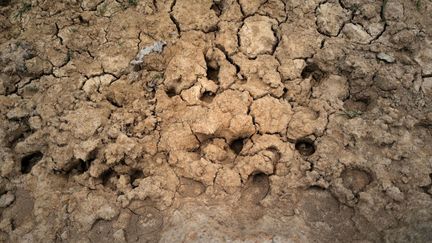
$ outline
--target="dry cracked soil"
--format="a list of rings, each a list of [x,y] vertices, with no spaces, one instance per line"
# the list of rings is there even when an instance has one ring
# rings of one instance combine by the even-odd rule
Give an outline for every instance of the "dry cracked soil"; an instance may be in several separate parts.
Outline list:
[[[163,0],[0,0],[0,242],[432,242],[432,0]]]

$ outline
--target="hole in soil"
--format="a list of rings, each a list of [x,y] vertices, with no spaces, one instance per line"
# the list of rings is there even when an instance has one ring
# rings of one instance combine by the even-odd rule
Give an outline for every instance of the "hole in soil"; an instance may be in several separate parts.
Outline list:
[[[212,5],[211,7],[211,11],[212,9],[216,14],[218,17],[222,14],[223,10],[223,1],[221,0],[215,0]]]
[[[219,26],[217,25],[213,25],[215,26],[211,26],[208,31],[204,32],[206,33],[217,32],[219,31]]]
[[[87,160],[85,160],[79,159],[77,164],[70,170],[69,169],[68,173],[73,172],[71,173],[76,173],[80,174],[84,173],[89,170],[91,163],[96,159],[98,151],[99,150],[95,149],[88,155]]]
[[[268,184],[269,178],[267,177],[269,176],[264,173],[260,172],[255,172],[257,173],[253,174],[252,179],[252,183],[255,184],[264,184],[262,183]]]
[[[39,151],[33,153],[23,157],[21,160],[21,173],[26,174],[30,172],[31,172],[32,168],[43,158],[43,153],[42,153]]]
[[[206,188],[203,183],[187,178],[182,177],[181,179],[180,177],[180,186],[178,191],[180,195],[181,195],[184,197],[196,197],[200,195],[204,192]]]
[[[132,187],[133,188],[139,187],[138,186],[138,182],[136,182],[136,180],[141,179],[145,177],[143,171],[141,170],[136,169],[134,170],[133,170],[131,175],[130,176],[130,180]]]
[[[10,222],[12,231],[14,231],[16,228],[16,223],[14,219],[10,219],[12,220]]]
[[[167,88],[169,89],[165,90],[166,95],[171,98],[172,97],[176,95],[176,91],[175,88],[171,87],[172,88]]]
[[[215,65],[210,65],[208,62],[207,64],[207,79],[214,81],[216,83],[218,83],[218,78],[220,70],[220,67],[216,65],[216,68]]]
[[[241,198],[242,201],[251,202],[249,203],[257,204],[266,197],[270,189],[270,184],[269,177],[265,173],[259,172],[254,172],[249,178],[245,185],[245,187],[242,193]]]
[[[88,25],[89,23],[89,21],[85,19],[80,15],[79,14],[78,19],[81,25],[82,24]]]
[[[303,139],[298,139],[295,144],[295,149],[298,150],[301,155],[305,156],[309,156],[315,153],[315,147],[314,143],[311,139],[307,138],[301,138]]]
[[[359,111],[363,112],[367,111],[368,108],[371,102],[370,98],[366,97],[362,97],[364,98],[350,99],[349,99],[345,101],[343,106],[346,110],[355,111]]]
[[[113,174],[113,170],[111,168],[103,172],[100,176],[101,179],[103,184],[106,184],[112,175]]]
[[[210,91],[206,91],[201,95],[200,100],[207,103],[211,103],[215,97],[215,93],[214,93]]]
[[[77,170],[75,171],[81,174],[87,171],[88,171],[88,170],[90,166],[91,161],[85,161],[80,159],[78,165],[73,169]]]
[[[327,189],[318,185],[312,185],[307,188],[310,190],[323,191]]]
[[[240,138],[238,139],[237,139],[231,142],[230,147],[230,148],[235,154],[239,155],[243,148],[244,144],[244,142],[245,138]]]
[[[100,175],[100,179],[102,180],[102,185],[105,187],[109,188],[114,191],[116,188],[115,181],[116,177],[116,173],[113,171],[114,170],[110,168],[104,172]]]
[[[343,181],[343,185],[348,189],[350,189],[353,193],[357,193],[362,191],[364,190],[366,186],[370,184],[372,180],[372,178],[369,173],[361,169],[353,168],[349,169],[347,169],[342,172],[341,176]]]
[[[303,79],[311,77],[316,81],[318,82],[324,78],[325,74],[319,67],[318,65],[314,63],[310,63],[304,68],[301,74],[301,76]]]
[[[0,0],[0,6],[5,6],[9,5],[11,1],[9,0]]]

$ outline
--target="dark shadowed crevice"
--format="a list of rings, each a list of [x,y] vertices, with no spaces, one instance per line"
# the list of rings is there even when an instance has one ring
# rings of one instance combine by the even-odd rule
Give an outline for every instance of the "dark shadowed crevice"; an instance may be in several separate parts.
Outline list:
[[[235,140],[230,143],[230,148],[234,153],[238,155],[239,154],[240,154],[243,148],[245,140],[245,138],[240,138]]]
[[[214,67],[216,68],[209,66],[207,66],[207,79],[214,81],[214,82],[218,83],[219,79],[219,77],[218,79],[220,68],[218,67]]]
[[[215,97],[216,95],[216,94],[210,91],[206,91],[201,95],[200,100],[207,103],[211,103]]]
[[[142,170],[136,169],[134,169],[131,173],[130,178],[130,182],[132,186],[132,188],[134,188],[138,187],[138,183],[139,184],[137,180],[142,179],[145,177],[145,176]]]
[[[356,111],[365,112],[368,110],[369,106],[371,103],[371,98],[369,97],[363,97],[361,98],[351,98],[344,101],[343,107],[347,110],[352,111]]]
[[[116,181],[118,178],[118,174],[112,169],[110,168],[104,172],[100,175],[100,178],[104,187],[112,190],[113,191],[117,190],[116,189]]]
[[[210,9],[213,10],[218,17],[223,13],[224,5],[223,7],[224,3],[223,0],[214,0],[212,5]]]
[[[176,94],[177,96],[175,88],[171,87],[172,88],[167,88],[169,89],[165,90],[166,95],[171,98],[172,96],[173,98]]]
[[[220,67],[216,60],[212,60],[206,59],[206,65],[207,69],[206,74],[207,79],[212,81],[218,84],[219,83],[219,79]]]
[[[9,5],[11,1],[9,0],[0,0],[0,6],[5,6]]]
[[[325,72],[321,70],[319,66],[315,63],[310,63],[302,70],[301,77],[304,79],[311,77],[311,78],[317,82],[318,82],[325,78],[326,74]]]
[[[25,174],[30,173],[32,169],[43,157],[43,153],[39,151],[37,151],[25,156],[21,159],[21,173]]]
[[[315,153],[316,148],[313,141],[311,139],[307,138],[300,138],[302,139],[298,139],[295,144],[295,148],[301,155],[305,156],[309,156]]]
[[[88,171],[89,168],[91,163],[90,161],[79,160],[79,162],[75,168],[76,172],[79,172],[77,173],[81,174],[85,172]]]

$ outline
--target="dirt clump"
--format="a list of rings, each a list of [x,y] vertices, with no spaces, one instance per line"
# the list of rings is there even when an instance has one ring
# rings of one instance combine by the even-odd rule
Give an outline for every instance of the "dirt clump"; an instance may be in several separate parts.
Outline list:
[[[6,1],[0,3],[0,242],[162,242],[185,241],[210,242],[224,241],[251,242],[430,242],[432,227],[432,16],[432,1],[286,0],[152,0]]]

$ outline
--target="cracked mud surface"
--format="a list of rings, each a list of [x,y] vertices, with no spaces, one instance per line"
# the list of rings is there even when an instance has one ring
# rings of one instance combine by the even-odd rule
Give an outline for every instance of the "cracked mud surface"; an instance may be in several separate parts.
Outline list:
[[[0,7],[0,242],[221,242],[225,241],[288,242],[431,242],[432,236],[432,2],[408,0],[373,1],[347,0],[141,0],[2,1]]]

